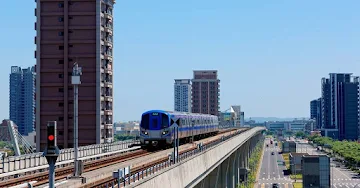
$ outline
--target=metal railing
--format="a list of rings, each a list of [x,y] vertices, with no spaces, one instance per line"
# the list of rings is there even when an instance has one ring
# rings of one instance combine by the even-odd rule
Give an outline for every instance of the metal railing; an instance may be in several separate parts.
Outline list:
[[[45,165],[47,166],[48,164],[45,157],[43,157],[43,152],[36,153],[18,156],[12,156],[0,158],[0,174],[12,172],[41,166]],[[120,141],[112,143],[99,144],[79,147],[79,151],[78,152],[79,158],[95,156],[95,155],[107,153],[127,149],[130,144],[135,144],[140,142],[137,140],[130,140],[126,141]],[[68,148],[66,149],[62,149],[59,156],[57,160],[57,165],[64,165],[73,162],[74,156],[74,148]]]

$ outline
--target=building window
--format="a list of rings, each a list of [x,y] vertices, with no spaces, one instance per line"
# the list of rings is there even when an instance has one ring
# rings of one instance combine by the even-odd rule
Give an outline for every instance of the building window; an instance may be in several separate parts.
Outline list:
[[[63,22],[64,20],[64,18],[63,17],[59,17],[58,20],[59,22]]]
[[[59,2],[58,5],[59,8],[63,8],[64,7],[64,3],[63,2]]]
[[[64,32],[62,31],[61,31],[57,34],[60,36],[64,36]]]
[[[58,121],[63,121],[64,119],[64,117],[60,116],[62,117],[58,117]]]
[[[71,30],[69,30],[68,33],[73,33],[73,31]]]
[[[64,60],[59,60],[59,62],[58,60],[59,64],[64,64]]]
[[[59,136],[62,136],[63,135],[63,131],[59,131]]]
[[[70,43],[69,47],[73,47],[72,43],[71,45]]]
[[[65,105],[63,104],[65,103],[62,102],[58,103],[59,108],[60,107],[63,107]]]
[[[63,91],[64,93],[64,88],[58,88],[58,91],[62,93]]]
[[[58,77],[59,78],[63,78],[63,74],[59,74]]]
[[[64,50],[64,46],[59,46],[59,50]]]
[[[71,16],[69,16],[69,19],[73,19],[73,17]]]

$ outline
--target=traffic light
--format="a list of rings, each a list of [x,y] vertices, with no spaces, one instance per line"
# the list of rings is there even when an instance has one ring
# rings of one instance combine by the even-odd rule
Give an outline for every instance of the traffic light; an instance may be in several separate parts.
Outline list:
[[[56,141],[57,140],[56,137],[56,121],[50,121],[49,123],[48,121],[47,128],[47,148],[55,148],[57,146]]]

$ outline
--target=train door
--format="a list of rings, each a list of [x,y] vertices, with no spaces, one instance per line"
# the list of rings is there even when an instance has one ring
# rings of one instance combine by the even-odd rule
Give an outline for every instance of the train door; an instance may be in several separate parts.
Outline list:
[[[150,119],[150,123],[149,121],[150,126],[150,130],[159,130],[160,128],[160,124],[161,120],[160,117],[161,119],[160,113],[155,112],[151,114]]]

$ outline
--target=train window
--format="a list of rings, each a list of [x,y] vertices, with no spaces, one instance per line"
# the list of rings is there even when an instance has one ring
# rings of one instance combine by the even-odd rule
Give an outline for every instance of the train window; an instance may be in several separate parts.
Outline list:
[[[169,120],[167,115],[165,114],[161,114],[162,118],[161,124],[162,128],[166,128],[169,127]]]
[[[149,114],[145,114],[144,116],[143,114],[141,121],[141,125],[140,126],[145,129],[149,129]]]

